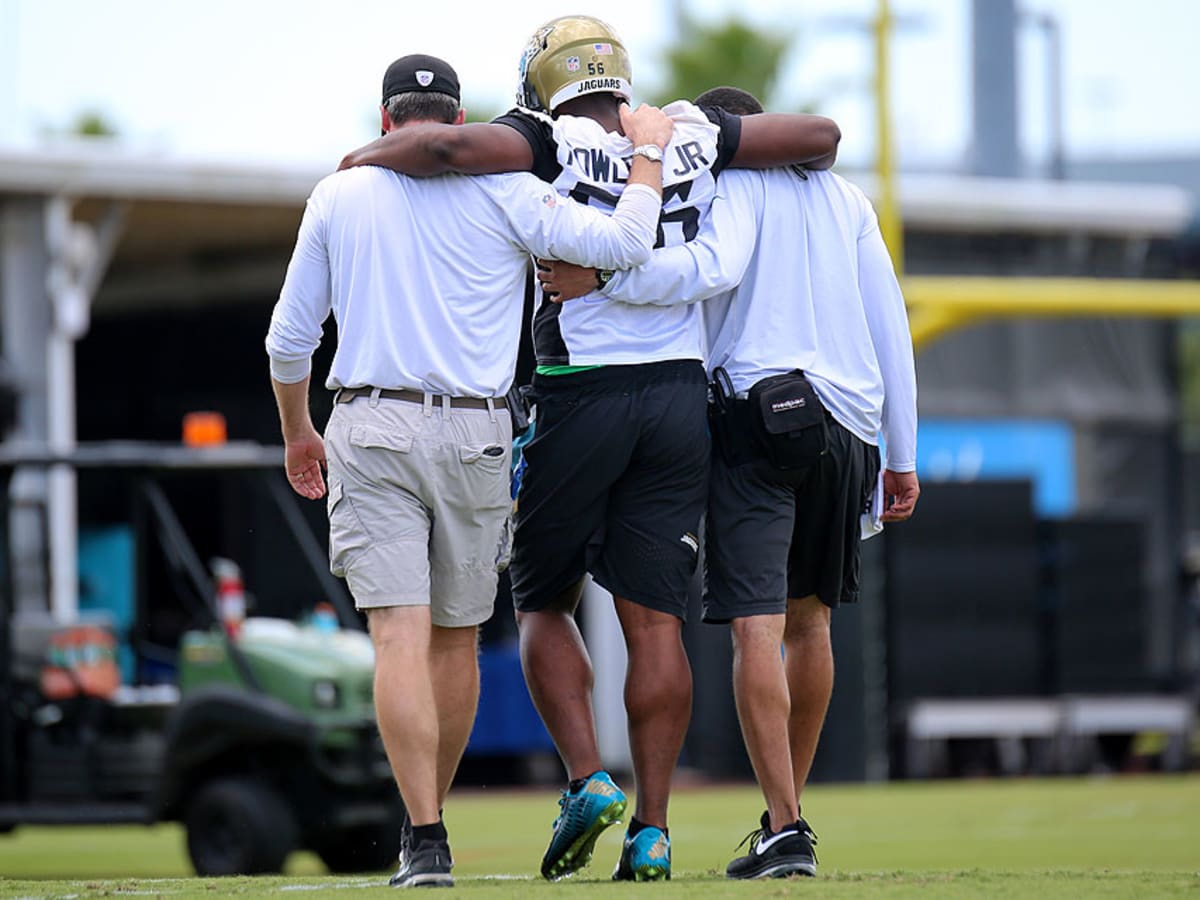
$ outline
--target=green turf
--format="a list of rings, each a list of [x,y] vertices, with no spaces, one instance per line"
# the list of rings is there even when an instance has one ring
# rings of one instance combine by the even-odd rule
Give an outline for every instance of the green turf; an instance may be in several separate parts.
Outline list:
[[[740,838],[754,826],[763,805],[757,791],[749,787],[678,789],[672,801],[673,883],[633,887],[608,882],[619,850],[620,827],[610,829],[599,841],[592,866],[564,884],[548,884],[535,877],[556,808],[553,792],[472,791],[452,795],[446,809],[460,890],[477,898],[524,897],[532,891],[622,897],[635,890],[663,898],[772,897],[819,891],[822,897],[1200,897],[1200,774],[1190,775],[815,786],[806,793],[805,814],[819,836],[820,877],[796,882],[730,883],[720,877]],[[285,878],[190,879],[181,830],[173,825],[148,828],[21,828],[0,839],[0,897],[157,896],[183,898],[228,895],[354,896],[383,890],[387,876],[330,877],[312,854],[293,854]]]

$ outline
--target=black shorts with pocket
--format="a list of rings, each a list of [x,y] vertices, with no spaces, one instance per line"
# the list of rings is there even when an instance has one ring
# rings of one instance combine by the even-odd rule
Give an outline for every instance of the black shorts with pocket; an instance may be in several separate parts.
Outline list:
[[[518,494],[511,573],[515,609],[522,611],[543,610],[587,572],[605,589],[646,607],[685,619],[688,587],[697,564],[699,524],[705,506],[710,448],[706,418],[706,378],[699,360],[674,360],[665,362],[604,367],[566,375],[534,376],[532,397],[537,415],[533,439],[523,449],[526,467]]]
[[[713,454],[705,535],[704,621],[718,623],[747,616],[785,613],[787,599],[815,595],[828,607],[858,600],[861,529],[861,514],[869,509],[880,468],[879,447],[865,443],[830,416],[828,420],[828,451],[799,478],[794,476],[786,483],[771,479],[755,461],[731,465],[718,453]]]

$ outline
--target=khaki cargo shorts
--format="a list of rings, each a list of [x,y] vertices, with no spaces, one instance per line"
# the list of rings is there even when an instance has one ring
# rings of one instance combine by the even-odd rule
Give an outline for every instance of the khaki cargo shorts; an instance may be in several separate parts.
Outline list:
[[[499,571],[507,564],[509,548],[511,421],[506,409],[474,409],[365,396],[335,405],[326,429],[331,572],[345,579],[359,609],[398,606],[430,605],[433,624],[444,627],[463,627],[481,624],[492,615]]]

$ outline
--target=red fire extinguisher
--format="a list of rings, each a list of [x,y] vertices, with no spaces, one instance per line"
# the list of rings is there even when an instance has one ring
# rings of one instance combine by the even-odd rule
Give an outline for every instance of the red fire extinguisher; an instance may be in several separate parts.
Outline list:
[[[216,585],[216,600],[218,615],[223,626],[230,637],[236,638],[246,615],[246,605],[244,585],[240,568],[235,562],[224,558],[217,558],[212,561],[212,568]]]

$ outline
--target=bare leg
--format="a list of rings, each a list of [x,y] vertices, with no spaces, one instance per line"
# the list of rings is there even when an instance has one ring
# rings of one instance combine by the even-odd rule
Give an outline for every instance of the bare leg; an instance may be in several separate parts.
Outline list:
[[[431,623],[428,606],[375,608],[368,612],[370,632],[375,650],[374,698],[379,729],[396,782],[414,825],[432,824],[439,820],[437,770],[439,727],[434,691],[430,678],[429,656]]]
[[[677,617],[641,606],[623,598],[615,597],[616,610],[624,633],[629,659],[625,685],[625,697],[637,801],[634,815],[643,823],[666,829],[671,780],[679,757],[691,713],[692,691],[691,675],[681,636],[681,622]]]
[[[799,599],[789,599],[784,637],[786,667],[791,706],[788,729],[796,793],[798,802],[806,784],[833,689],[834,667],[830,635],[830,608],[821,603],[815,594]]]
[[[592,706],[593,672],[589,655],[573,615],[581,590],[581,583],[566,592],[551,607],[535,612],[517,612],[516,617],[519,630],[522,667],[532,700],[557,748],[570,780],[582,778],[602,768]]]
[[[478,629],[474,627],[449,628],[432,626],[430,655],[430,675],[434,692],[439,725],[439,736],[437,758],[437,782],[439,807],[443,807],[472,730],[479,698],[479,670],[477,644]]]
[[[732,625],[733,649],[733,688],[741,728],[747,751],[766,802],[772,831],[778,831],[799,818],[788,732],[791,704],[781,649],[784,635],[785,615],[752,616],[734,619]]]

